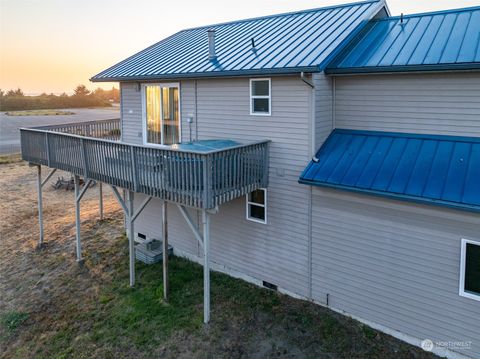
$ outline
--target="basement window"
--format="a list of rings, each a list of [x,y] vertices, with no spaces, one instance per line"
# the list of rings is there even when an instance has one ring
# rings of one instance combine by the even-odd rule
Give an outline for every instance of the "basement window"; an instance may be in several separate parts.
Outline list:
[[[466,239],[462,239],[461,248],[461,259],[459,295],[480,301],[480,242],[478,242]]]
[[[271,78],[263,78],[261,79],[250,79],[250,115],[262,115],[267,116],[271,115]]]
[[[265,224],[267,223],[267,215],[266,211],[267,197],[267,193],[266,189],[258,189],[248,194],[246,200],[246,219],[252,221]]]

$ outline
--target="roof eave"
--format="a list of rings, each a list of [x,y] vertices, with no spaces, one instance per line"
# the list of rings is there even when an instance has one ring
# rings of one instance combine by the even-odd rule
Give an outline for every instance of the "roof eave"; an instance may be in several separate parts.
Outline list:
[[[301,184],[310,185],[312,186],[330,188],[344,190],[350,192],[367,194],[385,198],[400,200],[408,202],[412,202],[420,204],[428,205],[432,205],[444,207],[471,212],[480,213],[480,206],[456,203],[447,201],[430,199],[422,198],[401,194],[392,194],[387,192],[383,192],[374,190],[364,189],[359,189],[351,187],[341,185],[325,183],[316,181],[308,180],[300,178],[298,181]]]
[[[255,76],[291,74],[303,72],[321,72],[318,66],[307,66],[303,67],[281,68],[268,69],[248,70],[225,71],[217,72],[214,71],[197,73],[183,73],[161,74],[154,74],[146,76],[106,77],[101,77],[101,78],[94,76],[89,80],[93,82],[116,82],[147,81],[169,79],[167,80],[178,79],[190,79],[207,78],[230,77],[238,77]]]
[[[345,68],[327,68],[324,70],[327,75],[342,75],[365,74],[388,73],[397,73],[420,72],[428,72],[451,71],[473,71],[480,70],[480,63],[460,63],[458,64],[443,64],[421,65],[392,66],[365,67]]]

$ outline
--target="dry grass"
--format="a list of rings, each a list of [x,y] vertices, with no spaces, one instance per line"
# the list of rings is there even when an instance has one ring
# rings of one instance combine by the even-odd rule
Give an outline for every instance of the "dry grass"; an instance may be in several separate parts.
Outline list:
[[[61,110],[51,109],[46,109],[44,110],[27,110],[11,111],[5,112],[6,115],[11,116],[48,116],[67,115],[73,115],[74,113],[75,112]]]
[[[79,266],[75,260],[74,201],[72,191],[44,189],[46,247],[40,251],[36,249],[38,234],[35,182],[35,170],[22,163],[0,165],[0,190],[3,199],[0,203],[0,358],[252,358],[429,358],[433,356],[322,307],[273,292],[218,273],[212,273],[212,321],[207,329],[202,324],[202,267],[182,259],[173,257],[170,263],[171,298],[168,304],[162,302],[163,285],[160,265],[137,265],[137,286],[133,289],[128,287],[127,242],[123,232],[121,211],[109,193],[105,199],[106,220],[98,222],[97,192],[95,188],[88,190],[82,202],[82,231],[85,262]]]
[[[22,161],[20,153],[16,153],[12,154],[0,155],[0,165],[4,164],[17,163]]]

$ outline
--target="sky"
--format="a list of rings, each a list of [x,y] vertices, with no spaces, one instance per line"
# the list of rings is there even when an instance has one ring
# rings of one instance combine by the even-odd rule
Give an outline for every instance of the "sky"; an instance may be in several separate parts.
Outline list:
[[[351,2],[351,0],[210,0],[194,1],[178,0],[174,1],[144,0],[0,0],[0,89],[5,90],[19,87],[27,94],[71,92],[79,84],[84,84],[91,89],[98,87],[109,88],[119,84],[105,83],[90,83],[89,78],[97,73],[156,42],[182,29],[227,21]],[[416,13],[480,5],[480,0],[386,0],[392,15]]]

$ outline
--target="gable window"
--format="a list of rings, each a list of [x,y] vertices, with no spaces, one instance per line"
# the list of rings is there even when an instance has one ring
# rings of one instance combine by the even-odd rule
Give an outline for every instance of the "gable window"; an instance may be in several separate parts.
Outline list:
[[[460,283],[459,294],[462,296],[478,300],[480,301],[480,242],[464,239],[462,239],[461,256]]]
[[[143,115],[143,136],[145,144],[168,145],[179,143],[181,136],[179,93],[179,83],[172,83],[170,84],[144,84],[142,89]]]
[[[253,221],[266,224],[267,222],[267,214],[266,212],[267,208],[266,203],[267,205],[267,193],[266,189],[259,189],[247,194],[246,202],[246,216],[247,220]]]
[[[271,114],[271,78],[263,78],[261,79],[250,79],[250,114],[253,115],[267,115],[267,116]]]

